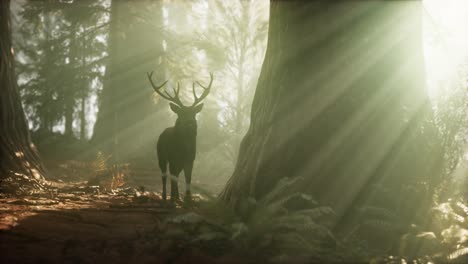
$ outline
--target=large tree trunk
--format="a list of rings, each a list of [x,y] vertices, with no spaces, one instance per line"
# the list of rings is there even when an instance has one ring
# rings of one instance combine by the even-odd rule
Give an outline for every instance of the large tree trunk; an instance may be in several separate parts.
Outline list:
[[[109,59],[106,68],[103,86],[103,89],[99,97],[99,111],[97,115],[97,120],[94,129],[92,140],[94,144],[97,144],[97,148],[105,152],[113,152],[114,141],[113,124],[114,124],[113,117],[113,91],[111,73],[113,71],[114,57],[116,53],[114,47],[118,42],[118,13],[119,9],[116,0],[111,1],[108,44],[108,49]]]
[[[14,186],[21,188],[23,184],[30,184],[37,186],[43,178],[43,168],[35,148],[30,139],[28,128],[17,87],[16,76],[14,70],[14,54],[11,42],[10,1],[0,1],[0,108],[1,108],[0,121],[0,192],[17,191],[8,188]],[[14,185],[16,183],[21,185]]]
[[[235,208],[239,207],[242,199],[249,197],[261,198],[283,177],[304,177],[306,181],[301,191],[309,192],[322,202],[333,205],[339,216],[343,216],[349,208],[368,194],[369,185],[379,183],[398,191],[407,183],[427,180],[436,170],[429,165],[440,165],[440,158],[429,138],[435,137],[426,89],[422,46],[421,3],[416,1],[287,1],[272,0],[270,8],[270,23],[267,50],[252,107],[250,128],[242,142],[236,168],[221,197]]]
[[[55,114],[56,108],[52,107],[54,103],[52,97],[56,88],[51,80],[53,74],[51,70],[47,69],[43,74],[45,75],[43,85],[41,88],[43,90],[41,94],[40,103],[39,113],[40,117],[40,131],[46,136],[51,134],[56,123],[57,119]],[[53,39],[52,32],[53,24],[52,20],[53,12],[52,4],[52,0],[42,1],[41,6],[43,10],[44,20],[45,49],[44,51],[43,62],[46,67],[53,64],[53,60],[51,59],[53,55],[52,47]]]
[[[86,97],[87,97],[85,93],[84,92],[82,96],[81,96],[80,115],[80,137],[79,137],[83,142],[86,141],[86,128],[87,130],[86,121]]]
[[[159,107],[154,105],[152,97],[153,92],[148,83],[146,72],[154,70],[158,57],[162,51],[162,41],[158,42],[153,33],[148,36],[148,32],[154,32],[155,27],[141,22],[140,17],[148,7],[151,1],[132,2],[113,0],[111,10],[109,55],[110,59],[106,69],[106,75],[99,108],[98,118],[94,131],[93,141],[98,145],[100,149],[108,153],[113,153],[113,160],[146,159],[154,161],[156,132],[159,120],[154,116]],[[164,76],[164,72],[156,72],[154,77],[161,81]],[[162,26],[162,14],[155,13],[156,16],[160,16]]]
[[[70,71],[75,75],[72,77],[70,76],[71,79],[67,86],[64,90],[65,110],[65,129],[64,134],[69,137],[73,137],[73,130],[74,112],[76,103],[75,98],[77,97],[78,91],[77,85],[81,84],[79,79],[75,77],[78,72],[77,61],[77,53],[78,45],[76,37],[77,28],[77,24],[75,20],[70,23],[71,24],[69,28],[69,63]]]
[[[86,131],[87,127],[86,112],[86,100],[89,94],[88,89],[89,84],[88,77],[84,74],[87,66],[86,63],[86,52],[88,48],[86,36],[83,36],[81,43],[81,68],[82,75],[79,81],[81,86],[80,95],[81,98],[79,115],[80,121],[80,140],[86,141]]]

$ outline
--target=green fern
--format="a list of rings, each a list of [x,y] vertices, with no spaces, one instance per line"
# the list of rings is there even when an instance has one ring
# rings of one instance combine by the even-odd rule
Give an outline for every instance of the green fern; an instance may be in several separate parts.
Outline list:
[[[451,261],[454,260],[455,260],[463,256],[468,255],[468,247],[465,247],[458,249],[448,255],[447,259]]]
[[[315,221],[316,221],[322,218],[330,216],[335,217],[335,213],[333,209],[331,207],[325,206],[321,206],[316,208],[310,209],[306,209],[297,211],[298,214],[301,214],[309,216]]]
[[[398,221],[398,217],[395,213],[390,210],[386,208],[371,206],[367,206],[360,208],[359,211],[361,215],[367,217],[365,218],[381,219],[391,221]]]
[[[373,230],[377,230],[383,232],[389,232],[387,233],[393,232],[400,227],[399,226],[397,223],[391,221],[378,219],[367,219],[363,221],[363,226],[368,228],[372,228]]]
[[[468,216],[468,206],[459,201],[457,201],[456,204],[456,206],[462,210],[464,212],[465,216]]]
[[[291,192],[290,190],[293,190],[296,185],[301,184],[301,182],[305,179],[301,177],[291,178],[286,177],[282,179],[281,179],[271,191],[261,199],[262,204],[263,203],[268,204],[281,198],[285,199],[285,197],[288,197]]]
[[[312,230],[316,229],[319,225],[318,225],[309,217],[301,214],[293,213],[295,214],[286,215],[276,218],[271,221],[272,225],[279,229],[283,229],[282,228],[290,230],[303,231],[308,230]]]
[[[301,182],[302,178],[296,178],[292,179],[286,178],[279,181],[272,191],[258,201],[252,198],[245,199],[243,203],[245,208],[249,209],[245,222],[241,223],[237,223],[233,225],[232,238],[236,245],[240,246],[243,250],[251,250],[266,244],[265,239],[269,237],[273,237],[275,250],[273,254],[286,254],[293,255],[299,252],[306,255],[317,251],[323,241],[331,242],[336,245],[336,240],[328,228],[324,225],[315,221],[321,218],[334,216],[334,212],[330,207],[322,206],[309,195],[304,193],[292,192],[292,187]],[[297,203],[299,202],[302,208],[298,210]]]
[[[315,250],[314,250],[317,246],[309,240],[306,239],[302,236],[296,232],[290,232],[286,233],[281,233],[274,236],[275,240],[275,244],[278,248],[295,252],[304,252],[317,251]]]

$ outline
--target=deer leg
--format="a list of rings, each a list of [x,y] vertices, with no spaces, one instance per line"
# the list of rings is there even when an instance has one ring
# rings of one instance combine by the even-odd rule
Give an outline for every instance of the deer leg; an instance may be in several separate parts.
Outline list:
[[[163,172],[162,175],[162,179],[163,189],[162,194],[163,200],[166,200],[167,198],[166,186],[167,176],[166,172]]]
[[[184,168],[184,172],[186,187],[186,197],[189,198],[191,197],[191,179],[193,166],[193,162],[189,162],[185,164]]]
[[[179,199],[178,182],[178,172],[177,175],[171,175],[172,178],[171,187],[174,186],[174,197],[177,201]]]
[[[161,170],[162,174],[162,179],[163,189],[162,196],[165,201],[167,198],[166,188],[167,172],[167,161],[161,158],[159,158],[159,166]]]
[[[171,169],[170,167],[170,171],[171,189],[171,200],[177,200],[179,199],[178,184],[178,176],[180,172],[180,169],[173,168]]]

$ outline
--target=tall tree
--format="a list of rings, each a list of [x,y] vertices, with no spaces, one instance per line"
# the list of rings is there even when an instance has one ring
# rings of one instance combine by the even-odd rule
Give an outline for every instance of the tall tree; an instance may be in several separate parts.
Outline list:
[[[157,2],[145,1],[132,2],[119,0],[112,0],[111,7],[109,37],[109,57],[105,75],[105,79],[100,100],[98,117],[94,131],[93,140],[100,149],[108,153],[112,153],[115,160],[127,160],[139,157],[139,160],[152,159],[154,150],[155,131],[159,121],[155,115],[158,106],[153,103],[151,90],[148,86],[148,82],[145,73],[154,69],[158,58],[163,49],[159,28],[155,28],[143,18],[148,9],[154,10],[152,19],[162,25],[162,16],[161,3]],[[155,73],[156,80],[164,80],[164,72],[159,71]]]
[[[403,197],[405,185],[418,183],[429,184],[439,173],[441,157],[438,146],[438,137],[431,119],[432,115],[426,90],[422,46],[421,1],[286,1],[272,0],[270,7],[270,20],[267,50],[252,107],[250,127],[242,142],[235,171],[221,195],[223,199],[237,209],[246,197],[260,198],[270,191],[279,180],[285,177],[303,177],[306,181],[302,188],[324,203],[333,205],[339,217],[344,216],[352,206],[371,198],[370,186],[377,184],[385,185],[396,194],[393,199],[402,199],[396,206],[413,206],[418,200],[427,202],[427,197]]]
[[[219,70],[218,79],[224,84],[227,89],[219,89],[218,93],[219,101],[226,105],[221,113],[223,121],[222,125],[226,135],[228,159],[234,163],[241,138],[247,130],[249,118],[250,107],[264,54],[264,50],[268,30],[267,1],[225,1],[213,0],[208,2],[211,12],[206,15],[209,22],[207,33],[199,34],[203,36],[201,48],[205,48],[208,57],[213,61],[219,60],[223,67]]]
[[[4,191],[11,181],[21,180],[20,183],[24,183],[24,180],[30,180],[34,183],[39,184],[43,177],[44,170],[36,150],[30,139],[29,132],[19,95],[14,67],[14,51],[12,47],[11,34],[10,7],[10,0],[0,1],[0,85],[1,89],[0,104],[1,109],[0,122],[0,182],[0,191]]]
[[[23,4],[20,14],[23,22],[19,26],[20,33],[16,35],[15,45],[19,54],[17,63],[18,71],[20,75],[19,79],[25,80],[20,85],[20,91],[28,118],[32,123],[32,129],[38,129],[46,134],[51,132],[54,127],[63,115],[63,100],[60,91],[64,84],[63,72],[65,60],[63,58],[66,51],[60,36],[62,36],[64,21],[58,11],[56,3],[52,1],[28,1]],[[21,41],[17,40],[21,37]]]
[[[16,4],[17,10],[18,22],[13,41],[18,53],[17,60],[17,70],[20,82],[20,92],[28,119],[32,130],[40,130],[45,137],[49,136],[53,129],[59,129],[69,136],[74,134],[76,119],[75,113],[78,105],[78,97],[81,104],[81,114],[82,120],[81,124],[85,125],[86,119],[83,110],[88,105],[86,101],[100,84],[102,59],[105,55],[106,47],[103,39],[106,34],[107,16],[108,12],[105,1],[86,1],[25,1]]]
[[[86,99],[90,94],[91,80],[99,78],[101,74],[94,69],[96,64],[100,65],[99,60],[103,55],[99,52],[103,52],[105,47],[98,42],[98,36],[102,37],[105,35],[100,28],[104,25],[109,25],[103,21],[103,11],[108,12],[104,6],[103,1],[94,1],[86,0],[82,1],[62,2],[58,7],[67,23],[63,26],[65,33],[63,37],[66,41],[66,54],[64,54],[68,63],[65,65],[68,73],[67,83],[63,86],[61,90],[64,103],[65,135],[73,135],[73,128],[75,108],[80,104],[80,138],[84,138],[85,127],[86,123],[85,113]],[[86,63],[87,59],[90,63]]]

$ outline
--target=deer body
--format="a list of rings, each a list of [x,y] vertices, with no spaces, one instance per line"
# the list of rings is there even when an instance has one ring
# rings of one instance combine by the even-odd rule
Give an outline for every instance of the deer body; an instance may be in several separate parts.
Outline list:
[[[184,106],[178,97],[179,91],[179,83],[174,90],[175,97],[170,96],[167,92],[163,93],[159,90],[167,81],[160,86],[155,86],[151,78],[151,74],[147,74],[150,82],[156,92],[164,98],[171,101],[170,106],[171,110],[176,113],[178,117],[174,126],[165,129],[159,137],[157,144],[157,150],[159,166],[162,172],[163,194],[163,199],[166,200],[166,183],[169,169],[171,184],[171,200],[179,199],[178,182],[178,176],[182,170],[184,172],[186,187],[186,198],[190,198],[191,194],[190,186],[193,166],[196,154],[196,143],[197,129],[196,114],[202,110],[203,106],[200,102],[207,96],[210,90],[213,79],[212,74],[210,75],[211,79],[207,88],[198,83],[204,90],[200,97],[196,97],[195,86],[195,82],[193,85],[193,93],[195,100],[192,106]]]
[[[163,198],[166,199],[166,192],[167,170],[169,170],[171,177],[171,198],[177,199],[179,195],[178,192],[178,187],[177,178],[181,171],[184,171],[186,186],[186,195],[190,197],[190,189],[192,169],[196,154],[196,136],[197,132],[196,127],[196,122],[194,129],[188,131],[176,123],[175,127],[166,128],[160,136],[157,145],[157,150],[159,166],[162,172],[163,188]]]

